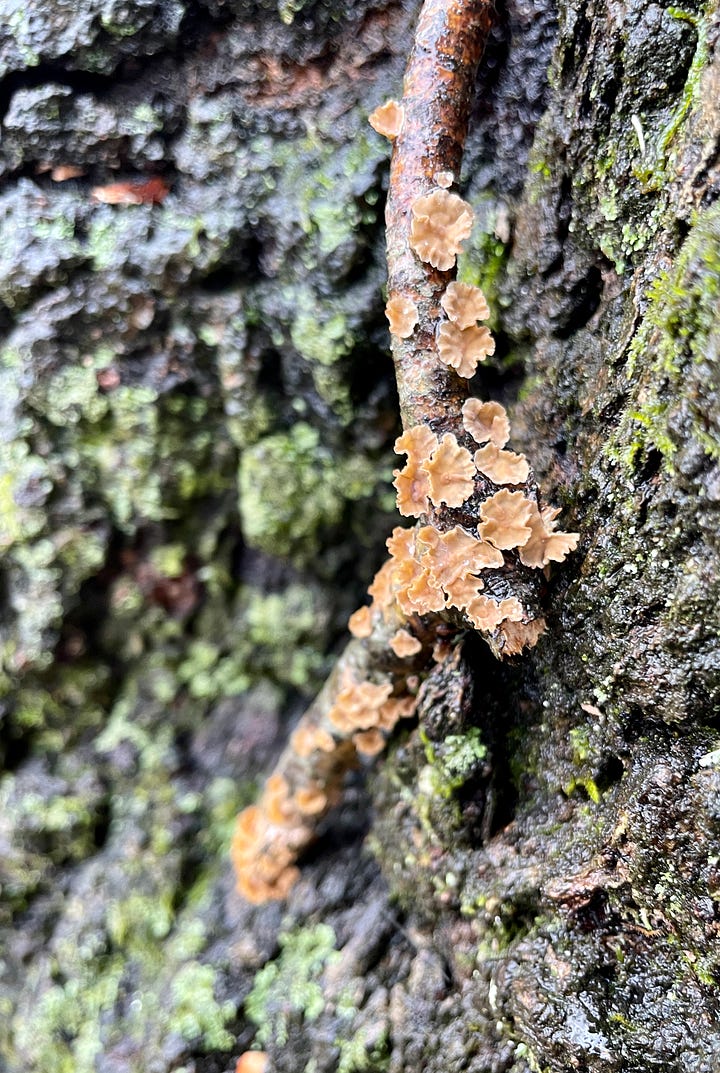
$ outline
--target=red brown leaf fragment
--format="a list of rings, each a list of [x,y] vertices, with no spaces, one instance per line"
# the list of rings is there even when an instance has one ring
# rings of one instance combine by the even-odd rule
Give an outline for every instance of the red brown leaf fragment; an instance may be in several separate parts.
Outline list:
[[[119,182],[102,186],[95,186],[91,192],[93,199],[100,203],[116,205],[125,204],[159,204],[165,199],[170,189],[169,185],[160,177],[155,177],[144,181],[135,181]]]

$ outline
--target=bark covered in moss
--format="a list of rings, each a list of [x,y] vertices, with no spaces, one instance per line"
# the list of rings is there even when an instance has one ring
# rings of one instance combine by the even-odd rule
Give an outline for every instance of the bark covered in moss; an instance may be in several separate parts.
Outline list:
[[[0,1065],[14,1071],[228,1070],[252,1040],[270,1052],[275,1070],[512,1071],[714,1070],[720,1061],[717,943],[720,892],[715,850],[720,812],[718,598],[720,216],[717,9],[693,6],[515,3],[501,13],[480,74],[463,184],[479,220],[459,278],[483,284],[491,301],[499,349],[476,388],[510,405],[516,430],[565,526],[583,532],[582,548],[547,581],[548,632],[533,655],[503,668],[471,637],[425,686],[418,727],[401,737],[365,791],[357,780],[310,857],[287,907],[248,908],[234,894],[226,854],[231,822],[283,744],[293,719],[326,671],[346,616],[360,600],[394,519],[388,482],[397,417],[382,309],[382,215],[388,148],[365,122],[374,105],[398,92],[416,9],[390,3],[133,3],[41,6],[43,12],[5,18],[0,44],[4,242],[0,259],[1,399],[0,483],[2,730],[0,793]],[[171,187],[161,204],[110,205],[92,199],[92,187],[158,176]]]

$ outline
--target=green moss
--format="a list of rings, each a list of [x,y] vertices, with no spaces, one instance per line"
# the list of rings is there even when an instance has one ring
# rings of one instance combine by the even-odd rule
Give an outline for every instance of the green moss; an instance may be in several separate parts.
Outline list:
[[[223,696],[235,696],[244,693],[251,684],[251,677],[243,661],[231,656],[222,656],[219,647],[202,640],[195,640],[189,645],[186,657],[178,668],[178,681],[187,684],[191,696],[198,699],[207,699]]]
[[[328,619],[320,610],[312,592],[304,586],[295,583],[281,593],[265,594],[251,589],[244,618],[247,625],[246,639],[253,651],[253,656],[249,663],[262,666],[276,681],[307,689],[316,681],[325,665],[323,654],[318,650],[319,635]]]
[[[226,1051],[231,1049],[236,1037],[225,1027],[234,1017],[236,1012],[234,1003],[229,1000],[219,1004],[215,998],[214,991],[215,970],[210,966],[194,961],[183,965],[172,980],[170,992],[172,1001],[170,1016],[173,1027],[184,1039],[191,1041],[200,1040],[204,1049]]]
[[[16,439],[8,443],[0,444],[0,549],[5,549],[14,544],[27,541],[40,534],[45,525],[46,515],[41,505],[33,506],[25,503],[24,489],[31,487],[48,494],[52,486],[50,476],[51,470],[47,461],[32,453],[28,444],[23,439]]]
[[[142,103],[134,108],[131,114],[131,118],[134,126],[133,133],[148,133],[161,130],[163,125],[163,121],[160,115],[147,103]]]
[[[317,1020],[326,1004],[319,980],[324,968],[340,956],[335,949],[335,933],[329,925],[319,924],[315,926],[282,933],[279,938],[281,953],[278,959],[265,965],[256,976],[250,993],[245,1001],[245,1012],[250,1021],[257,1026],[256,1041],[262,1048],[271,1043],[282,1048],[287,1041],[291,1019],[307,1023]]]
[[[340,312],[333,313],[324,321],[319,318],[317,309],[305,308],[299,311],[291,329],[291,336],[293,343],[301,355],[310,361],[325,365],[333,364],[350,351],[353,343],[353,336],[348,330],[346,317]]]
[[[327,668],[324,641],[329,623],[329,613],[317,590],[295,583],[280,592],[267,594],[251,586],[244,587],[238,594],[232,627],[228,630],[228,612],[225,593],[205,606],[197,624],[198,635],[188,640],[174,674],[174,685],[161,675],[159,684],[164,693],[166,687],[174,692],[180,682],[193,698],[210,700],[242,694],[259,683],[272,684],[272,688],[289,686],[309,692],[319,684]]]
[[[87,248],[95,271],[101,272],[115,265],[122,263],[126,255],[123,232],[127,226],[120,215],[109,212],[96,214],[93,218],[88,229],[87,238]]]
[[[313,380],[320,396],[330,405],[344,424],[348,424],[352,416],[352,410],[349,392],[341,369],[335,367],[351,350],[355,340],[353,333],[349,330],[347,318],[343,312],[331,308],[326,318],[311,295],[298,294],[299,311],[291,325],[291,339],[298,352],[310,363]]]
[[[119,22],[102,14],[100,20],[101,26],[110,35],[117,38],[121,38],[134,36],[141,28],[125,22]],[[122,14],[122,8],[119,7],[114,9],[118,14]]]
[[[486,208],[484,212],[479,212],[466,251],[458,257],[458,281],[481,287],[486,297],[491,311],[489,323],[493,331],[498,329],[498,319],[502,305],[501,297],[499,293],[499,284],[506,268],[509,252],[508,246],[499,239],[494,232],[495,220],[495,208]]]
[[[563,787],[563,791],[567,796],[571,796],[579,791],[583,791],[594,804],[599,804],[601,800],[601,793],[594,779],[589,776],[583,777],[572,777]]]
[[[699,18],[691,12],[687,12],[676,7],[668,8],[668,12],[672,17],[689,23],[694,26],[697,32],[697,45],[683,89],[681,99],[675,111],[661,133],[658,142],[658,159],[655,166],[655,176],[661,179],[665,176],[669,162],[668,153],[671,144],[688,116],[696,100],[699,82],[708,60],[708,44],[707,37],[708,17]]]
[[[419,730],[427,763],[418,771],[417,790],[412,799],[412,807],[428,840],[446,845],[451,843],[456,833],[462,826],[462,816],[457,793],[476,772],[486,755],[486,747],[482,744],[479,728],[471,727],[463,735],[450,735],[441,741],[431,741],[423,729]]]
[[[239,474],[240,510],[245,537],[250,545],[277,556],[289,558],[300,565],[309,562],[319,551],[322,530],[339,525],[346,502],[369,497],[377,481],[377,474],[372,464],[359,457],[336,459],[321,442],[318,431],[304,422],[299,422],[288,432],[265,437],[242,455]]]
[[[708,339],[716,324],[717,307],[720,300],[720,212],[715,208],[698,216],[672,270],[661,274],[650,287],[646,313],[629,349],[627,368],[628,380],[637,385],[622,422],[608,449],[609,456],[629,471],[652,449],[659,450],[669,471],[672,467],[672,459],[679,445],[668,423],[682,381],[687,378],[688,369],[707,361]],[[699,409],[694,421],[694,434],[706,453],[715,458],[720,452],[717,438],[708,432],[705,418]],[[718,384],[707,383],[705,391],[717,390]]]
[[[187,911],[179,919],[172,909],[169,887],[142,894],[135,891],[108,907],[107,926],[110,948],[98,933],[88,932],[82,944],[63,943],[56,951],[57,979],[42,991],[30,1015],[15,1023],[14,1046],[21,1052],[32,1056],[32,1069],[60,1070],[64,1073],[94,1073],[97,1058],[120,1041],[131,1042],[139,1057],[129,1066],[133,1073],[142,1073],[145,1067],[142,1054],[177,1036],[195,1050],[229,1051],[236,1038],[227,1028],[237,1014],[233,1001],[216,999],[217,971],[196,959],[207,942],[201,918],[208,905],[207,883],[196,898],[190,893]],[[106,1012],[116,1007],[129,984],[143,996],[142,1003],[121,1003],[127,1011],[108,1035]],[[142,862],[147,868],[149,861],[144,853]]]
[[[450,798],[457,790],[461,788],[476,771],[479,763],[485,759],[488,751],[482,742],[480,728],[472,727],[462,735],[449,735],[441,742],[431,742],[421,728],[420,734],[425,750],[426,757],[434,772],[433,781],[434,788],[441,797]]]
[[[388,1030],[383,1031],[379,1038],[374,1038],[372,1043],[369,1043],[369,1034],[367,1030],[361,1029],[349,1038],[343,1036],[337,1038],[335,1042],[339,1052],[336,1073],[384,1073],[389,1067],[390,1058]],[[374,1037],[378,1035],[373,1033]]]

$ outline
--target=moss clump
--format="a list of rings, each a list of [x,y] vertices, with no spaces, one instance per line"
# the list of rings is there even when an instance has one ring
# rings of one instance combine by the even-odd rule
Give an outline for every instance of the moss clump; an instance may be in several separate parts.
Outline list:
[[[335,948],[335,933],[329,925],[319,924],[314,927],[285,932],[279,938],[281,953],[277,960],[268,964],[256,975],[252,989],[245,1002],[245,1011],[248,1017],[257,1027],[256,1041],[262,1048],[271,1044],[282,1048],[287,1041],[291,1022],[311,1023],[319,1017],[325,1007],[325,998],[319,981],[324,968],[339,956]]]
[[[447,736],[443,741],[433,742],[421,731],[426,757],[433,770],[432,782],[437,793],[444,798],[449,798],[466,783],[477,770],[478,765],[488,756],[486,746],[482,743],[480,729],[472,726],[464,734]]]
[[[705,401],[720,389],[716,373],[708,359],[716,344],[710,338],[716,330],[718,303],[720,299],[720,211],[715,207],[698,217],[671,271],[661,274],[650,288],[648,307],[641,326],[630,346],[627,369],[628,378],[636,387],[625,416],[609,446],[610,456],[631,470],[652,449],[661,452],[666,468],[671,469],[675,452],[687,444],[687,432],[692,435],[710,457],[720,458],[719,430],[708,425],[710,408],[701,401],[689,404],[693,415],[691,428],[682,420],[682,435],[676,419],[680,396],[688,394],[686,383],[689,375],[702,381],[702,396]]]
[[[488,323],[493,330],[498,330],[502,301],[499,291],[499,284],[507,264],[509,253],[509,246],[498,237],[495,231],[497,225],[498,209],[496,203],[486,196],[474,204],[476,222],[465,252],[458,257],[458,280],[481,288],[487,299],[491,312]]]
[[[297,565],[307,564],[319,552],[322,530],[339,525],[346,503],[370,496],[378,480],[377,472],[372,464],[359,457],[338,459],[322,444],[318,430],[300,421],[288,432],[265,437],[242,455],[239,474],[240,510],[244,534],[249,544],[271,554],[291,559]]]
[[[204,1049],[226,1051],[233,1046],[236,1037],[225,1027],[236,1013],[234,1002],[229,1000],[219,1003],[214,995],[214,983],[216,972],[210,965],[192,961],[183,965],[171,981],[172,1015],[176,1030],[188,1041],[201,1039]]]
[[[384,1073],[389,1067],[390,1058],[388,1032],[384,1029],[379,1038],[370,1042],[369,1037],[370,1033],[362,1028],[349,1038],[339,1038],[335,1041],[339,1051],[337,1073]]]

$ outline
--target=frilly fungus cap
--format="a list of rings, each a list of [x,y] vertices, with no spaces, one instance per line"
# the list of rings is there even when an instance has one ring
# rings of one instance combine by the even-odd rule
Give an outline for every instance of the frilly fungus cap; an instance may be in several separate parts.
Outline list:
[[[408,338],[412,333],[418,321],[418,308],[413,300],[400,295],[393,295],[386,304],[385,314],[388,320],[391,333],[400,338]]]
[[[373,129],[378,133],[392,141],[400,134],[404,120],[404,107],[395,100],[390,100],[379,106],[369,115],[368,120]]]
[[[533,568],[545,567],[550,561],[562,562],[571,551],[576,549],[579,539],[579,533],[559,533],[555,531],[555,519],[559,513],[558,508],[546,507],[539,511],[536,506],[529,519],[531,536],[519,552],[521,561],[527,566]]]
[[[527,500],[521,492],[513,492],[503,489],[483,502],[480,511],[482,523],[478,528],[483,537],[499,549],[508,550],[526,544],[531,535],[529,522],[534,504]]]
[[[462,242],[472,233],[473,215],[471,207],[457,195],[442,189],[436,189],[428,195],[418,198],[412,206],[413,219],[411,225],[410,246],[421,260],[442,271],[446,271],[454,267]]]
[[[441,300],[442,307],[451,321],[461,329],[465,329],[474,325],[479,321],[487,319],[490,314],[489,306],[481,289],[472,285],[460,283],[453,281],[448,286]]]
[[[417,425],[410,429],[397,439],[394,446],[396,453],[407,453],[407,463],[403,469],[393,471],[395,479],[393,483],[397,491],[397,503],[399,512],[404,516],[418,517],[428,510],[429,476],[424,467],[433,451],[438,447],[438,439],[426,425]]]
[[[474,492],[476,470],[470,452],[459,445],[456,438],[447,432],[424,466],[429,478],[429,494],[433,503],[437,505],[444,503],[449,507],[460,507]]]
[[[445,322],[438,328],[438,354],[443,363],[454,368],[459,375],[466,378],[473,377],[479,362],[495,352],[495,342],[488,328],[484,326],[475,326],[462,329],[451,322]]]
[[[405,629],[399,629],[390,640],[389,644],[395,655],[402,659],[416,654],[421,650],[422,646],[420,641]]]
[[[496,402],[483,402],[476,398],[468,398],[462,408],[463,425],[466,431],[480,444],[490,441],[500,448],[504,447],[508,441],[510,434],[510,425],[506,411],[502,405]]]
[[[475,452],[474,461],[478,470],[496,484],[520,484],[525,482],[529,475],[530,468],[525,456],[509,451],[498,448],[495,444],[490,442]]]
[[[369,637],[372,632],[372,621],[371,608],[368,606],[363,606],[354,612],[348,620],[348,628],[350,633],[355,637],[361,639]]]

